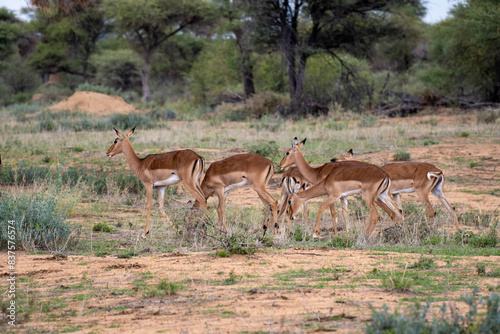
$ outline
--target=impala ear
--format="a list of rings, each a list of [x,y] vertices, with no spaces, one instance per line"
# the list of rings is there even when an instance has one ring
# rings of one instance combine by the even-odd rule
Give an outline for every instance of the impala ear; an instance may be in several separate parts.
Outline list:
[[[298,138],[296,136],[292,141],[292,148],[295,150],[297,146],[298,142]]]
[[[127,134],[126,137],[129,138],[134,134],[135,130],[136,127],[134,125],[134,129],[133,127]]]
[[[353,152],[352,147],[347,153],[351,155],[353,155]]]
[[[297,146],[299,149],[303,147],[306,141],[306,137],[302,142],[300,142]]]
[[[115,128],[113,128],[113,129],[118,137],[121,139],[125,138],[124,137],[123,134],[122,134]]]

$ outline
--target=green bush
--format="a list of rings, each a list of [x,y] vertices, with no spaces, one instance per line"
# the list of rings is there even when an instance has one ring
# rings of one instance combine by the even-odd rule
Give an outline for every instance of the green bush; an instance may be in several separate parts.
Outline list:
[[[8,221],[14,221],[16,249],[22,248],[28,251],[34,251],[38,249],[61,252],[65,250],[68,246],[75,246],[77,239],[78,231],[73,229],[71,225],[66,222],[68,211],[72,209],[74,203],[64,203],[57,197],[49,193],[28,194],[13,195],[5,192],[1,194],[0,203],[0,217],[2,217],[0,224],[1,233],[0,236],[0,249],[6,249],[8,245],[8,235],[9,226]]]
[[[496,231],[496,227],[492,226],[488,232],[486,232],[475,234],[469,230],[461,230],[456,232],[454,236],[454,242],[461,244],[467,244],[473,247],[480,248],[491,247],[495,247],[498,242],[498,237]]]
[[[268,157],[273,157],[278,155],[279,151],[279,146],[273,141],[269,142],[255,144],[248,147],[248,152],[250,153],[254,153],[270,158]]]
[[[393,158],[396,161],[409,161],[410,159],[410,153],[409,153],[405,151],[397,151],[399,152],[395,152]]]
[[[93,225],[93,231],[100,231],[110,233],[112,232],[112,227],[108,226],[107,223],[103,222],[105,223],[98,223]]]

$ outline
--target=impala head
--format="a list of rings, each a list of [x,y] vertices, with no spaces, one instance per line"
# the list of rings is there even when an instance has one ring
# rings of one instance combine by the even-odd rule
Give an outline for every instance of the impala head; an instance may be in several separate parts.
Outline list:
[[[346,154],[344,157],[338,158],[334,158],[329,161],[334,162],[342,161],[351,160],[353,156],[353,151],[351,148]]]
[[[297,137],[295,137],[292,142],[292,146],[285,154],[278,167],[281,169],[285,168],[291,165],[295,164],[295,160],[296,154],[301,154],[300,150],[304,145],[306,141],[306,139],[299,143]]]
[[[129,142],[129,139],[133,134],[135,130],[135,126],[125,135],[124,135],[114,128],[113,128],[117,136],[114,141],[110,148],[106,151],[106,156],[110,158],[113,156],[123,152],[123,148],[124,142]]]
[[[288,212],[290,220],[295,220],[297,217],[297,215],[302,204],[302,201],[295,195],[291,197],[288,202],[289,206]]]

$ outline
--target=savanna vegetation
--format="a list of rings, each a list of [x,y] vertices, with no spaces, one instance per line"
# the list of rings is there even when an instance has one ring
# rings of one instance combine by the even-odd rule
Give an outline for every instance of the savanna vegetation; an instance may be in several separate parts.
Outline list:
[[[448,19],[430,26],[422,21],[425,10],[421,1],[276,1],[64,0],[34,1],[25,22],[7,10],[0,8],[0,250],[8,250],[8,221],[15,221],[18,280],[18,330],[37,332],[153,331],[232,332],[238,322],[240,332],[315,332],[339,330],[347,332],[440,333],[493,333],[499,326],[499,176],[497,168],[500,126],[500,96],[498,18],[500,9],[496,2],[468,0],[457,3]],[[115,138],[113,127],[125,132],[136,126],[132,145],[139,156],[184,148],[193,149],[210,163],[240,152],[258,153],[271,159],[276,168],[293,137],[308,138],[303,151],[308,162],[317,166],[354,148],[355,159],[380,165],[395,161],[429,161],[445,171],[445,191],[456,211],[461,229],[455,229],[447,211],[436,203],[437,217],[429,221],[424,204],[403,196],[404,221],[394,226],[384,213],[372,237],[367,237],[364,226],[368,210],[361,197],[349,197],[349,220],[344,223],[337,203],[339,235],[333,236],[330,215],[322,215],[321,240],[313,240],[311,230],[320,200],[309,202],[309,223],[295,221],[290,232],[282,227],[276,235],[262,233],[262,222],[268,213],[254,192],[229,194],[227,206],[228,232],[219,233],[215,199],[210,199],[201,220],[185,220],[192,214],[189,194],[179,184],[167,188],[166,205],[168,215],[180,231],[174,232],[154,208],[151,233],[145,240],[139,237],[145,225],[145,189],[121,155],[108,160],[104,154]],[[77,91],[91,91],[120,96],[142,112],[101,116],[75,111],[52,113],[46,108]],[[421,100],[434,99],[419,116],[389,119],[377,112],[407,100]],[[278,200],[280,177],[277,173],[267,187]],[[1,312],[5,316],[10,300],[1,294]],[[488,107],[463,112],[469,106]]]

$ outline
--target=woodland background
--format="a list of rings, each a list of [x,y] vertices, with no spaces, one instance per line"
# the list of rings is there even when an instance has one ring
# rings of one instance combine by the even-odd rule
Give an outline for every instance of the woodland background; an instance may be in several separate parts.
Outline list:
[[[396,107],[424,104],[465,107],[500,101],[500,4],[493,0],[468,0],[455,4],[447,19],[432,25],[424,23],[425,8],[421,0],[212,0],[123,0],[47,1],[34,0],[25,12],[31,19],[24,22],[6,8],[0,8],[0,105],[30,102],[35,94],[38,103],[47,104],[60,100],[79,90],[89,90],[118,95],[140,108],[160,108],[177,117],[180,111],[199,118],[214,112],[225,102],[243,103],[226,114],[231,121],[276,112],[286,116],[326,113],[331,109],[386,111]]]

